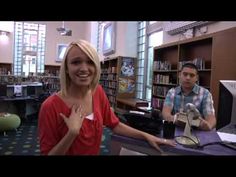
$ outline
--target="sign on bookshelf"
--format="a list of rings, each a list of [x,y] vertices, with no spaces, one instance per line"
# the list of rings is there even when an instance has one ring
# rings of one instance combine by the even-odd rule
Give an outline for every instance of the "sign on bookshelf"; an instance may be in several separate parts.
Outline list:
[[[125,56],[122,60],[121,72],[121,76],[134,76],[134,63],[133,58],[125,58]]]
[[[135,81],[134,79],[120,78],[119,79],[119,93],[133,93],[135,90]]]

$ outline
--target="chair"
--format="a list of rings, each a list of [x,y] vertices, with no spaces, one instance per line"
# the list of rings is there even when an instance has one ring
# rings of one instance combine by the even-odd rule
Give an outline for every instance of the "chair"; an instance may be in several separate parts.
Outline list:
[[[4,132],[4,136],[6,135],[6,131],[13,130],[15,129],[16,131],[17,129],[20,125],[21,124],[21,120],[19,116],[15,114],[5,113],[0,113],[0,132]]]

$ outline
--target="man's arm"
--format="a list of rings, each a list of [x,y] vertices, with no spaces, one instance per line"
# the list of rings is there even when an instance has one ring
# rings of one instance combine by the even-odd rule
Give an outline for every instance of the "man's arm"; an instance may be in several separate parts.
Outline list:
[[[207,95],[203,100],[203,113],[204,119],[199,118],[201,119],[201,120],[199,128],[202,130],[206,130],[207,131],[211,130],[216,126],[216,122],[215,111],[214,109],[212,96],[210,92],[209,91]]]
[[[169,90],[166,95],[162,110],[162,115],[164,120],[169,121],[174,121],[174,115],[171,114],[172,110],[174,106],[174,105],[175,89],[173,88]]]
[[[166,105],[164,105],[162,111],[162,115],[164,120],[169,121],[174,121],[174,115],[171,114],[172,110],[172,108]]]
[[[201,120],[199,127],[202,131],[203,130],[209,131],[213,129],[214,127],[215,129],[216,123],[216,118],[215,116],[211,114],[212,115],[208,115],[205,119],[200,118]]]

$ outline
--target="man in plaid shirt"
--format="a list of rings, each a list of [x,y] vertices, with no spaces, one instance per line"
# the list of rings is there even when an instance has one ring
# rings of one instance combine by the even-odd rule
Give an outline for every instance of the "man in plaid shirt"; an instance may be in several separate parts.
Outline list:
[[[208,90],[196,84],[198,80],[198,68],[192,63],[187,63],[182,66],[182,68],[180,74],[179,73],[180,86],[178,86],[169,90],[166,96],[163,108],[162,113],[164,120],[168,121],[172,121],[177,124],[180,124],[176,120],[177,115],[181,112],[186,112],[186,110],[185,106],[188,102],[194,104],[201,114],[200,121],[199,129],[204,130],[211,130],[215,127],[216,123],[215,111],[214,108],[213,104],[212,95]]]

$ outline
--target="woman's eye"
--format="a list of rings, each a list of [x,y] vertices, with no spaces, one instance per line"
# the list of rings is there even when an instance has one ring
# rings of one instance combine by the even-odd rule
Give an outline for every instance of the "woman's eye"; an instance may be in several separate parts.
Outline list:
[[[80,61],[73,61],[70,63],[75,64],[80,64]]]
[[[93,61],[91,60],[90,59],[87,63],[91,65],[94,65]]]

